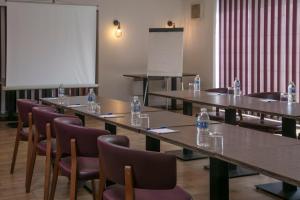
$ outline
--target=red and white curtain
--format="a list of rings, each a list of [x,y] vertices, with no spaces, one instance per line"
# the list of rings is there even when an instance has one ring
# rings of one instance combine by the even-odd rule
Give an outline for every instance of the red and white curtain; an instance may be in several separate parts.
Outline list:
[[[225,87],[232,86],[235,77],[240,78],[242,90],[245,94],[260,92],[275,91],[285,92],[289,81],[294,81],[298,90],[298,96],[300,91],[300,0],[218,0],[218,11],[217,18],[218,22],[219,58],[219,87]]]

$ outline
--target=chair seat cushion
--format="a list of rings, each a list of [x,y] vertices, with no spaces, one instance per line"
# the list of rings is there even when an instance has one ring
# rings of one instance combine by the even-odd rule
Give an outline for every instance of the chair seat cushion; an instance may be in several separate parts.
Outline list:
[[[43,140],[39,142],[37,147],[38,151],[38,154],[44,156],[46,156],[47,142],[46,140]],[[51,142],[51,153],[52,157],[55,157],[56,153],[56,139],[52,139]]]
[[[99,175],[99,158],[95,157],[77,157],[77,168],[78,174],[77,172],[78,177],[76,177],[80,180],[87,180],[98,179]],[[62,175],[65,176],[70,177],[71,171],[71,157],[64,157],[66,158],[62,158],[60,162],[60,166]]]
[[[135,199],[140,200],[151,200],[155,199],[164,200],[191,200],[192,198],[189,194],[179,187],[177,185],[174,189],[166,190],[153,190],[139,189],[135,189]],[[125,195],[124,192],[124,187],[119,185],[113,185],[105,190],[103,194],[103,200],[124,200]]]

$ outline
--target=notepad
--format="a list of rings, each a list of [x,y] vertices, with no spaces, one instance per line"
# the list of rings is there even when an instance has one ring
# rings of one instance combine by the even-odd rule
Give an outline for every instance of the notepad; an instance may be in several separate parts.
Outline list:
[[[219,93],[211,92],[207,92],[207,95],[213,95],[211,96],[220,95],[226,95],[226,93]]]
[[[178,132],[178,131],[172,129],[166,128],[160,128],[156,129],[151,129],[148,131],[159,134],[164,134]]]
[[[107,118],[118,118],[125,117],[123,115],[111,114],[103,114],[105,115],[101,115],[98,117]]]
[[[73,108],[87,106],[85,105],[77,104],[74,104],[66,106],[69,108]]]
[[[261,99],[262,102],[274,102],[278,100],[268,99]]]

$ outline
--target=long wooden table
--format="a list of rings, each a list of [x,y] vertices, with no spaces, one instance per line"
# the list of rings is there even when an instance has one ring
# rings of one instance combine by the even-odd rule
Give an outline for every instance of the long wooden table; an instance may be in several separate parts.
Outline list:
[[[152,145],[146,145],[148,150],[159,151],[159,147],[157,141],[164,141],[187,148],[191,150],[203,153],[210,157],[210,200],[229,200],[229,186],[228,163],[240,165],[257,171],[261,173],[284,181],[290,184],[300,186],[300,157],[298,156],[300,149],[300,142],[294,139],[272,135],[262,132],[225,124],[210,124],[210,132],[216,132],[219,137],[211,136],[206,136],[212,138],[222,138],[222,142],[212,143],[207,147],[198,146],[196,141],[197,137],[197,130],[194,124],[194,117],[191,117],[165,111],[155,110],[145,107],[144,110],[148,110],[149,118],[149,124],[136,127],[131,124],[130,117],[128,113],[116,118],[104,118],[99,115],[88,112],[87,107],[83,104],[79,107],[73,107],[69,105],[59,105],[55,99],[42,99],[42,102],[56,106],[60,108],[73,110],[84,119],[84,116],[90,116],[108,123],[112,126],[120,126],[143,134],[149,139],[147,143]],[[155,128],[165,126],[176,130],[178,132],[166,134],[156,134],[151,132],[150,128]],[[120,105],[127,107],[130,103],[115,101],[105,100],[105,98],[98,98],[98,100],[103,99],[102,106],[106,105],[103,101],[107,101],[108,109],[110,111],[116,108],[123,111],[127,109],[121,109],[110,102],[115,102]],[[72,97],[69,102],[81,102],[82,97]]]
[[[215,124],[210,126],[210,131],[215,131],[219,133],[218,138],[221,134],[222,140],[222,145],[205,147],[199,147],[196,142],[197,132],[196,128],[191,126],[175,128],[178,132],[170,134],[159,135],[155,134],[157,138],[164,141],[206,154],[210,157],[210,200],[229,200],[229,184],[228,163],[230,163],[254,170],[266,175],[286,182],[295,185],[300,186],[300,157],[298,156],[300,151],[300,145],[299,141],[285,137],[276,136],[271,134],[225,124]],[[146,130],[145,131],[147,134],[154,135]],[[290,199],[297,199],[295,197]]]
[[[163,80],[166,78],[171,78],[171,90],[177,90],[177,79],[180,78],[182,79],[184,77],[192,77],[196,76],[196,74],[190,73],[183,73],[181,77],[177,77],[159,76],[149,76],[146,74],[125,74],[122,76],[132,78],[136,80],[142,80],[143,82],[143,95],[144,101],[146,106],[148,106],[149,102],[148,94],[149,90],[149,81],[152,80]],[[171,103],[171,107],[174,111],[175,110],[177,109],[176,100],[174,99],[172,99]]]
[[[223,94],[215,93],[187,91],[153,92],[148,94],[162,97],[175,98],[183,101],[184,110],[184,114],[191,114],[192,110],[192,105],[193,103],[224,108],[225,110],[225,122],[229,124],[236,124],[236,109],[250,111],[279,116],[282,117],[282,132],[284,136],[292,138],[296,138],[296,121],[300,116],[300,104],[296,103],[292,103],[275,101],[270,101],[270,102],[257,98],[246,96],[238,96]],[[298,187],[282,182],[277,183],[273,183],[269,184],[258,185],[257,188],[284,199],[300,199],[300,191]]]

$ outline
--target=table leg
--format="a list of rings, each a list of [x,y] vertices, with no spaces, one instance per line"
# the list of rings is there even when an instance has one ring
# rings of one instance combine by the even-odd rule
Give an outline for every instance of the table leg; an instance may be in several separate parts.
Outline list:
[[[228,164],[225,162],[221,160],[214,158],[210,158],[210,200],[229,200],[229,187],[228,168]]]
[[[172,77],[171,80],[171,89],[172,91],[176,91],[177,89],[177,77]],[[177,103],[176,99],[171,99],[171,108],[172,110],[176,110],[177,108]]]
[[[208,157],[204,155],[197,152],[192,151],[188,149],[183,148],[183,150],[179,150],[171,151],[166,152],[166,153],[174,155],[179,159],[185,161],[187,161],[201,159],[207,158]],[[192,116],[193,114],[192,107],[192,103],[183,101],[183,114],[186,115]]]
[[[160,140],[147,136],[146,137],[146,150],[149,151],[153,151],[160,152]]]
[[[6,123],[8,127],[15,128],[17,127],[17,121],[16,106],[16,91],[6,91],[6,103],[7,118],[6,120],[11,122]]]
[[[230,164],[228,164],[229,173],[229,177],[232,178],[244,177],[245,176],[257,175],[258,173],[251,170],[246,169],[236,165]],[[234,109],[226,108],[225,111],[225,123],[233,125],[236,125],[236,110]]]
[[[82,125],[85,126],[85,116],[81,114],[77,113],[74,114],[82,121]]]
[[[148,78],[143,78],[143,92],[144,106],[148,106],[149,104],[148,90],[149,86],[148,83],[149,85]]]
[[[114,125],[107,123],[105,123],[105,130],[109,131],[111,134],[116,135],[117,131],[117,127]]]
[[[299,200],[300,198],[300,190],[297,186],[293,185],[283,182],[276,182],[274,183],[256,185],[256,188],[260,190],[268,193],[280,198],[290,200]],[[282,120],[282,130],[283,136],[292,138],[296,138],[296,120],[283,117]]]

